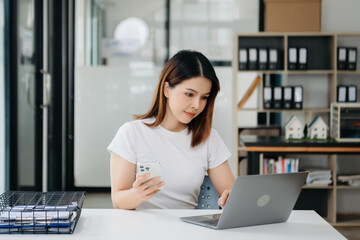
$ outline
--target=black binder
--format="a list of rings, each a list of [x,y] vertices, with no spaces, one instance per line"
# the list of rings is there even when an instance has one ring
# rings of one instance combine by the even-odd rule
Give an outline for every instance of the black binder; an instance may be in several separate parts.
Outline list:
[[[248,50],[245,48],[240,48],[239,51],[239,70],[247,70],[248,68]]]
[[[293,107],[295,109],[302,109],[303,107],[303,87],[301,86],[294,86],[294,93],[293,100],[294,98]]]
[[[290,47],[288,51],[288,69],[291,70],[295,70],[297,69],[297,65],[298,57],[297,58],[298,53],[297,48],[293,47]]]
[[[272,100],[273,98],[272,87],[264,87],[263,92],[263,108],[266,109],[271,109],[273,105],[273,101]]]
[[[276,109],[281,109],[282,105],[282,87],[280,86],[277,86],[273,87],[273,108]]]
[[[343,47],[338,47],[337,52],[338,57],[337,62],[337,66],[338,70],[342,70],[346,69],[347,53],[347,48]]]
[[[259,62],[258,66],[259,70],[267,70],[268,68],[268,52],[266,48],[260,48],[259,51],[259,59],[258,63]]]
[[[357,60],[357,48],[348,48],[347,53],[347,69],[350,70],[356,70]]]
[[[308,56],[307,58],[308,54],[308,49],[304,47],[300,47],[302,48],[299,48],[298,53],[299,57],[298,55],[298,66],[299,70],[306,70],[307,68]]]
[[[293,103],[293,87],[289,86],[285,86],[287,87],[283,87],[283,107],[281,108],[286,109],[292,109]]]
[[[279,53],[278,49],[274,48],[270,48],[268,52],[269,58],[268,57],[269,61],[268,68],[270,70],[276,70],[280,68],[279,65]]]
[[[357,100],[357,86],[353,85],[349,86],[347,88],[347,101],[350,102],[356,102]]]
[[[347,87],[343,85],[339,85],[337,88],[337,102],[346,102],[347,100]]]
[[[250,70],[257,70],[258,66],[258,52],[257,48],[249,48],[248,51],[249,69]]]

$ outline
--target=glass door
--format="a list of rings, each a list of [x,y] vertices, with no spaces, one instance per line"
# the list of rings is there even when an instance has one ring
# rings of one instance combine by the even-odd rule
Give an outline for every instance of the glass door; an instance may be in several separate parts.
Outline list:
[[[17,1],[8,1],[9,7],[9,20],[10,34],[8,44],[9,48],[10,72],[8,81],[9,85],[9,124],[10,128],[9,135],[9,144],[10,150],[9,154],[10,180],[10,190],[32,190],[39,191],[43,189],[42,177],[43,163],[43,155],[44,111],[47,107],[49,99],[47,92],[49,88],[49,77],[47,73],[43,68],[43,2],[32,0],[19,0]]]

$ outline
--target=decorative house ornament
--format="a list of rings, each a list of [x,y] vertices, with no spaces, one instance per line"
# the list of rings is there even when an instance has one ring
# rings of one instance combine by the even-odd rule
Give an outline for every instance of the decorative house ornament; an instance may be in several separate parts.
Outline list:
[[[310,139],[317,139],[326,140],[327,138],[327,133],[329,128],[325,122],[320,116],[316,116],[310,124],[309,127],[310,135]]]
[[[290,118],[285,125],[285,138],[289,140],[292,139],[302,139],[303,137],[303,128],[304,128],[303,124],[299,121],[297,117],[293,115]]]

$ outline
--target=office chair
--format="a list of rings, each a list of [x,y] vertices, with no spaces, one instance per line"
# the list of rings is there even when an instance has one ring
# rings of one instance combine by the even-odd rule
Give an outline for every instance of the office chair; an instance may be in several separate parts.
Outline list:
[[[197,209],[218,209],[220,208],[217,202],[219,198],[219,196],[214,187],[208,176],[205,176],[204,179],[203,183],[201,186],[200,193],[198,197],[198,204],[196,208]]]

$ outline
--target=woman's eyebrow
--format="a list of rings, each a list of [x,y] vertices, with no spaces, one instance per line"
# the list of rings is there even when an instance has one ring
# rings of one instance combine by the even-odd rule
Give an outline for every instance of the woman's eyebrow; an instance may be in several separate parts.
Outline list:
[[[187,90],[192,91],[196,93],[199,93],[195,90],[190,88],[186,88]],[[205,95],[212,93],[210,92],[206,93],[202,94]]]

